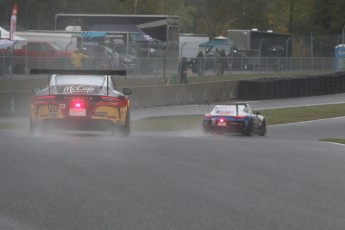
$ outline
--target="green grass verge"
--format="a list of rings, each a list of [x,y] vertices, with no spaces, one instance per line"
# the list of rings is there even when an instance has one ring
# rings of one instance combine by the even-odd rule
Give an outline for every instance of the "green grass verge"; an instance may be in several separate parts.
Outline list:
[[[311,106],[295,107],[287,108],[273,109],[263,110],[259,112],[267,119],[269,125],[292,123],[306,121],[336,117],[345,116],[345,104],[330,104],[328,105],[321,105]]]
[[[272,125],[298,122],[337,117],[341,116],[345,116],[345,104],[332,104],[330,105],[325,105],[309,106],[297,107],[274,109],[260,110],[261,114],[266,118],[268,125]],[[196,129],[201,127],[203,115],[185,115],[181,116],[168,116],[147,118],[136,121],[132,121],[132,129],[140,131],[168,131],[181,130]]]
[[[330,142],[334,143],[343,144],[345,145],[345,139],[335,138],[323,138],[325,139],[320,139],[320,141],[326,142]]]

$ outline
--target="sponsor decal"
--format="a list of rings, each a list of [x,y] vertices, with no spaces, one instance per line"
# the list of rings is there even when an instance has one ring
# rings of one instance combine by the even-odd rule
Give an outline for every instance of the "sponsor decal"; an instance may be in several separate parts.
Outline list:
[[[53,118],[57,117],[58,117],[58,116],[57,112],[49,112],[49,117],[55,117]]]
[[[57,105],[49,104],[48,106],[48,110],[51,111],[57,111],[58,110],[58,106]]]
[[[100,117],[106,117],[107,116],[107,112],[94,112],[94,115]]]
[[[77,86],[71,85],[72,86],[67,86],[63,89],[63,93],[66,94],[71,94],[80,93],[87,94],[93,92],[94,92],[95,88],[94,86],[90,86],[82,85]]]

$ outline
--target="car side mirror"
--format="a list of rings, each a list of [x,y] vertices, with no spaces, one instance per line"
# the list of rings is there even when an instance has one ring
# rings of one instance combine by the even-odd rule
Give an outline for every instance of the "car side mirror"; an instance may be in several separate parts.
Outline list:
[[[123,94],[128,95],[132,94],[132,90],[128,88],[123,88]]]

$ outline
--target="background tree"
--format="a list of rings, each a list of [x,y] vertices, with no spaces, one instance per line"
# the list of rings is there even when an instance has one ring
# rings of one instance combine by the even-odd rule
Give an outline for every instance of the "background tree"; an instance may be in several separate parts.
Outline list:
[[[345,1],[333,0],[221,0],[99,0],[96,2],[92,0],[28,0],[24,1],[12,0],[2,0],[0,3],[0,25],[8,27],[10,19],[11,9],[15,2],[18,2],[18,29],[22,28],[31,30],[36,29],[46,30],[47,29],[54,29],[54,24],[55,14],[60,13],[83,13],[106,14],[121,14],[176,15],[180,16],[180,32],[187,33],[203,33],[212,37],[222,35],[226,35],[228,29],[248,29],[257,28],[263,31],[270,29],[276,32],[285,33],[290,33],[294,35],[309,36],[311,32],[316,35],[323,34],[341,34],[343,26],[345,25],[345,15],[342,10],[345,9]]]

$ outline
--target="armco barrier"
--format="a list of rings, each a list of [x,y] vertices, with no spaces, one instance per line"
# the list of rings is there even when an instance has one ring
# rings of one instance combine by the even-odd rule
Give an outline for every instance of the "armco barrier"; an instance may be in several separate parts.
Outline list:
[[[130,88],[133,90],[133,94],[129,96],[130,98],[130,106],[136,108],[151,107],[190,104],[199,104],[218,101],[228,101],[239,96],[237,95],[238,81],[227,81],[223,82],[197,83],[180,84],[164,86],[150,86],[136,87]],[[14,103],[14,111],[15,115],[28,115],[29,113],[30,98],[33,94],[30,92],[6,92],[4,93],[0,93],[0,116],[7,116],[12,114],[11,107],[11,102]],[[15,101],[11,101],[12,97]]]
[[[164,106],[192,104],[200,104],[209,102],[224,101],[229,101],[234,98],[242,100],[259,100],[281,98],[297,97],[321,95],[339,93],[345,93],[345,73],[336,73],[327,75],[284,78],[259,79],[251,80],[229,81],[220,82],[194,83],[170,85],[152,86],[132,87],[133,93],[134,94],[130,95],[131,107],[136,108]],[[31,92],[7,92],[5,93],[0,93],[0,116],[12,115],[13,111],[15,115],[27,115],[29,111],[29,107]]]
[[[311,96],[331,94],[344,93],[345,91],[345,73],[333,73],[335,74],[330,74],[318,76],[308,76],[285,78],[272,78],[249,80],[240,80],[238,84],[238,95],[239,95],[238,99],[251,100],[276,99],[281,98],[298,97]]]
[[[181,84],[165,86],[152,86],[138,87],[132,88],[133,94],[130,96],[131,100],[131,106],[137,108],[145,107],[166,106],[174,105],[193,104],[197,104],[209,102],[220,101],[228,101],[234,98],[237,98],[238,81],[226,81],[224,82],[196,83]]]

